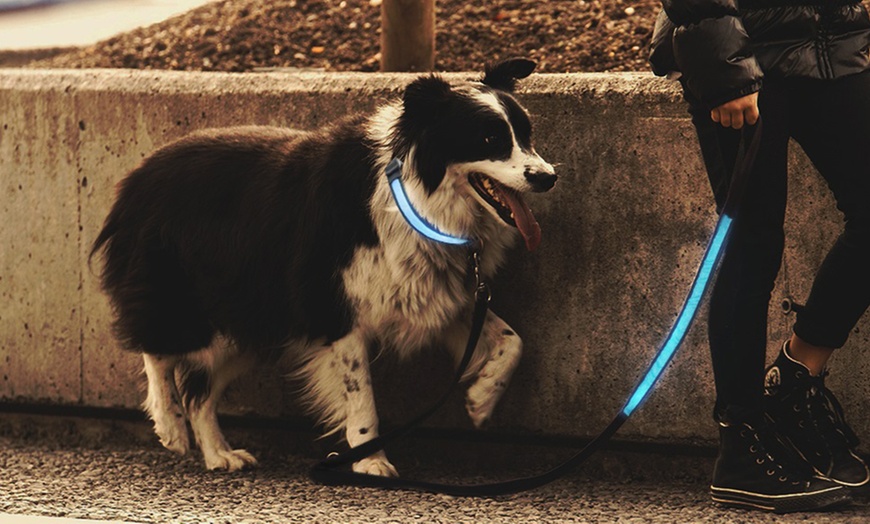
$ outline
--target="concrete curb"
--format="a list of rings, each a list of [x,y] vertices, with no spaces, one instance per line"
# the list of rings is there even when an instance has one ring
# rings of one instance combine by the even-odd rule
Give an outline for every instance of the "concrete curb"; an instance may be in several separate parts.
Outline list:
[[[583,436],[595,434],[617,411],[645,369],[679,309],[716,218],[693,131],[676,86],[645,73],[606,74],[535,75],[522,84],[519,95],[534,116],[537,148],[563,175],[557,192],[529,200],[544,230],[544,244],[534,255],[518,251],[495,285],[495,308],[525,339],[525,358],[492,423],[498,428]],[[113,199],[115,184],[152,149],[197,128],[260,123],[313,129],[349,112],[366,111],[397,93],[413,76],[398,74],[324,73],[229,74],[110,70],[7,70],[0,70],[0,213],[5,226],[0,233],[0,398],[7,402],[44,402],[132,408],[142,401],[136,385],[139,359],[116,350],[109,330],[110,310],[87,263],[87,251]],[[622,435],[661,442],[711,440],[712,381],[703,320],[697,324],[651,399],[626,426]],[[786,269],[774,294],[770,327],[771,357],[792,322],[775,311],[787,290],[800,302],[805,296],[813,273],[840,229],[840,218],[825,187],[801,153],[792,156],[791,204],[787,232]],[[406,391],[380,403],[384,420],[402,420],[436,395],[449,373],[445,359],[432,356],[404,365],[376,361],[382,391]],[[836,359],[830,380],[859,435],[870,435],[870,414],[859,408],[870,386],[866,319]],[[295,413],[292,392],[272,370],[260,370],[258,377],[234,388],[227,410],[272,415]],[[467,427],[460,397],[434,424]],[[454,73],[445,77],[478,78],[478,73]],[[434,370],[421,380],[420,364]]]

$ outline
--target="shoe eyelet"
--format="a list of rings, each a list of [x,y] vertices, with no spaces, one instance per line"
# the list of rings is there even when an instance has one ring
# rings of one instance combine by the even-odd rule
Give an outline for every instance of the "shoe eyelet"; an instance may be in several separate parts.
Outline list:
[[[775,469],[771,469],[766,472],[768,476],[772,476],[776,473]]]
[[[785,482],[789,479],[785,476],[781,476],[777,479],[781,482]]]
[[[756,458],[756,463],[760,465],[764,463],[765,462],[764,458],[758,458],[757,460]]]
[[[803,378],[804,374],[804,372],[802,371],[798,371],[795,373],[795,377],[801,379],[799,378]]]
[[[793,411],[795,412],[799,412],[801,411],[800,406],[799,404],[795,404],[794,406],[793,404]]]
[[[758,451],[756,446],[754,444],[750,446],[749,451],[752,453],[756,453]]]

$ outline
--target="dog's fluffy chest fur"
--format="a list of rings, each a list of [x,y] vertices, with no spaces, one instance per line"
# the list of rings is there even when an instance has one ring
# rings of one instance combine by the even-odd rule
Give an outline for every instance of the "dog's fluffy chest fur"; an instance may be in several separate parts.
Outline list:
[[[357,251],[349,268],[344,272],[343,279],[346,290],[358,313],[357,324],[394,348],[417,348],[431,339],[433,335],[455,320],[468,303],[472,291],[465,284],[465,264],[456,264],[450,261],[448,266],[439,268],[417,255],[389,252],[379,248],[362,248]]]
[[[355,324],[373,338],[385,343],[403,356],[437,340],[447,327],[459,320],[461,315],[469,315],[474,293],[474,279],[470,247],[438,244],[421,236],[405,223],[388,188],[385,176],[376,182],[369,206],[373,225],[380,240],[377,246],[357,246],[349,265],[341,274],[344,290],[356,313]],[[420,204],[418,208],[428,219],[452,231],[464,231],[478,243],[475,247],[480,259],[479,276],[484,281],[493,276],[517,236],[515,231],[500,224],[469,197],[460,197],[463,193],[457,186],[460,176],[447,176],[433,193],[427,194],[417,178],[411,176],[407,188],[413,199]],[[373,143],[387,143],[400,111],[398,106],[388,105],[372,116],[367,126],[369,137]],[[388,151],[382,150],[375,161],[380,173],[391,159]]]
[[[344,289],[357,314],[356,324],[375,338],[395,349],[403,356],[429,343],[435,342],[448,326],[460,320],[462,315],[469,315],[474,293],[474,279],[470,248],[434,244],[407,227],[393,204],[387,200],[380,214],[381,219],[375,221],[382,241],[379,245],[359,247],[342,275]],[[490,240],[478,252],[480,262],[480,278],[485,280],[495,273],[514,237],[512,232],[494,226]]]

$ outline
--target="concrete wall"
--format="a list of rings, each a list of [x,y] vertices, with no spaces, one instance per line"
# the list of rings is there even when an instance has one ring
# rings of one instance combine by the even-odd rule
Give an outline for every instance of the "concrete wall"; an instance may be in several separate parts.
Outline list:
[[[527,344],[523,364],[497,412],[493,428],[585,436],[595,434],[618,411],[650,361],[678,311],[716,218],[693,131],[676,86],[646,74],[535,75],[522,84],[519,96],[534,116],[536,147],[563,175],[556,191],[528,198],[545,232],[542,247],[532,255],[520,249],[495,285],[494,309],[516,328]],[[87,252],[114,197],[116,182],[154,148],[198,128],[242,124],[266,124],[313,128],[351,111],[366,111],[399,92],[409,75],[285,73],[235,75],[138,71],[33,71],[0,69],[0,399],[5,402],[40,402],[97,406],[136,407],[141,401],[138,357],[117,350],[110,334],[110,310],[87,263]],[[622,436],[666,442],[708,441],[716,436],[710,420],[713,388],[703,320],[696,325],[652,397],[625,427]],[[778,313],[778,300],[788,292],[801,301],[808,291],[810,279],[839,230],[841,219],[825,187],[796,146],[793,153],[786,265],[772,305],[770,357],[787,334],[791,320]],[[428,355],[415,362],[398,364],[382,358],[374,363],[381,412],[385,421],[401,421],[437,395],[450,373],[445,358]],[[870,389],[866,318],[843,351],[836,355],[829,383],[838,393],[859,435],[870,436],[870,413],[860,408]],[[281,415],[297,413],[291,390],[274,370],[263,368],[230,391],[227,412]],[[469,428],[458,396],[432,424]],[[474,74],[450,74],[450,78],[478,77]]]

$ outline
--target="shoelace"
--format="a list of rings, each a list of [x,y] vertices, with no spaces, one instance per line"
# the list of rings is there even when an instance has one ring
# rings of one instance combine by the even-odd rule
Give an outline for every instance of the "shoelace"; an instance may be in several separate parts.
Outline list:
[[[807,394],[808,408],[814,422],[822,436],[829,445],[835,445],[840,448],[853,449],[859,444],[859,439],[850,426],[846,423],[842,407],[833,392],[825,386],[825,378],[829,372],[825,371],[818,376],[808,376],[809,389]]]
[[[773,476],[779,473],[778,480],[782,482],[791,482],[794,486],[808,479],[809,471],[804,468],[799,467],[797,462],[788,460],[784,451],[786,447],[779,439],[773,429],[762,423],[756,427],[744,423],[744,428],[740,433],[741,437],[751,439],[752,443],[749,448],[750,453],[757,457],[755,463],[766,468],[765,472],[769,476]],[[777,447],[782,453],[778,453],[770,448]],[[794,479],[795,474],[800,474],[800,478]],[[768,462],[770,466],[765,466]]]

